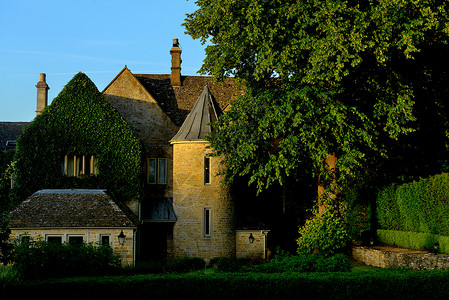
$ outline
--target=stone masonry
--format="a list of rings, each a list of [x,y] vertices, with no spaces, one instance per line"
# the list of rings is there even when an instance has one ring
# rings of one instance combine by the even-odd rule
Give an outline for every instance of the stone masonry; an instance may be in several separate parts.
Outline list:
[[[203,141],[184,141],[174,143],[174,167],[173,171],[174,185],[174,208],[178,217],[173,230],[173,251],[170,255],[180,257],[185,256],[202,257],[208,262],[215,257],[235,257],[235,229],[234,206],[226,189],[221,186],[220,178],[215,175],[219,166],[219,161],[214,156],[210,158],[211,183],[204,183],[204,159],[210,150],[206,148],[210,143]],[[204,208],[210,209],[212,223],[210,236],[204,234]]]

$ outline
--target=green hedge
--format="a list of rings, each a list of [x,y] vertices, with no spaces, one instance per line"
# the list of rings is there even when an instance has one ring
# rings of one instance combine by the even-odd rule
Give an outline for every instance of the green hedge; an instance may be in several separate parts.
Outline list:
[[[403,231],[387,230],[378,230],[377,232],[378,238],[381,243],[389,245],[393,245],[404,248],[420,250],[426,250],[434,253],[434,245],[437,241],[439,245],[439,253],[449,254],[449,236],[436,235],[428,233],[408,232]]]
[[[46,299],[171,299],[314,299],[446,299],[449,292],[449,271],[386,271],[335,273],[276,273],[272,274],[254,273],[224,273],[206,274],[200,273],[178,274],[124,276],[114,277],[80,278],[76,280],[60,280],[14,283],[5,283],[0,291],[0,299],[21,299],[27,297],[34,298],[38,295],[45,295]]]
[[[379,192],[376,202],[376,209],[378,222],[380,229],[427,233],[440,235],[449,236],[449,174],[444,173],[402,185],[392,185],[385,188]]]

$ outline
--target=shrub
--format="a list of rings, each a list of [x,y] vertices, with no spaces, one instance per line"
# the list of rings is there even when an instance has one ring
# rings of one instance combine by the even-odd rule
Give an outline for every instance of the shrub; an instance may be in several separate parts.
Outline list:
[[[176,272],[183,273],[190,272],[202,269],[205,267],[205,262],[202,258],[194,257],[185,257],[181,258],[177,258],[170,260],[169,259],[163,268],[164,272]]]
[[[347,256],[342,254],[337,254],[333,256],[327,257],[319,255],[297,254],[299,255],[288,255],[277,257],[267,263],[254,266],[249,270],[255,272],[271,273],[294,272],[343,272],[350,271],[351,263]]]
[[[96,246],[92,244],[87,244],[75,245],[51,243],[39,240],[17,244],[15,248],[14,267],[19,273],[21,277],[26,279],[66,277],[92,275],[100,275],[112,273],[118,270],[120,263],[118,256],[114,255],[111,248],[107,246]]]
[[[313,254],[318,252],[324,256],[332,256],[338,253],[340,253],[346,250],[350,239],[347,229],[346,223],[341,215],[339,215],[335,210],[327,209],[321,214],[316,213],[312,219],[307,220],[304,226],[299,230],[300,236],[297,240],[299,254]]]
[[[218,257],[220,258],[215,258],[211,259],[210,264],[214,266],[215,271],[232,272],[237,272],[241,271],[243,267],[248,267],[251,263],[251,259],[249,258],[242,258],[222,257]]]

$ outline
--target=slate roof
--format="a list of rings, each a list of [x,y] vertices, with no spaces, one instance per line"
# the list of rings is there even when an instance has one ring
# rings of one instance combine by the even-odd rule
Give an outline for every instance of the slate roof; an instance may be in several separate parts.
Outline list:
[[[240,88],[235,78],[226,78],[222,83],[213,83],[213,77],[207,76],[181,76],[182,86],[178,87],[173,87],[170,82],[170,75],[138,74],[133,74],[145,88],[155,99],[163,110],[168,115],[175,125],[181,126],[190,111],[201,94],[205,86],[208,86],[209,90],[213,97],[222,109],[226,106],[239,95],[242,94],[242,88]]]
[[[207,86],[205,86],[201,94],[176,135],[172,139],[172,141],[189,140],[202,140],[215,129],[209,124],[216,121],[220,117],[223,113],[219,105],[215,100]]]
[[[142,204],[142,220],[145,222],[177,222],[177,217],[174,210],[173,205],[173,198],[163,198],[161,199],[153,199],[149,204],[148,201]]]
[[[131,227],[135,227],[131,220],[125,214],[103,190],[94,190],[69,189],[65,190],[40,190],[21,203],[17,208],[10,213],[11,221],[9,226],[11,229],[16,228],[104,228]]]
[[[30,124],[30,122],[0,122],[0,151],[7,150],[11,148],[6,146],[7,141],[15,141],[21,134],[26,126]]]

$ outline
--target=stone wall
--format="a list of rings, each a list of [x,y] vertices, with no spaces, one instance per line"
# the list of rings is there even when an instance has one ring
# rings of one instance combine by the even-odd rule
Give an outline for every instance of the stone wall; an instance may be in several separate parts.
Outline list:
[[[264,231],[258,230],[236,230],[236,257],[239,258],[248,257],[255,261],[263,260],[267,258],[267,249],[266,251],[267,243],[267,238],[268,230]],[[254,240],[251,244],[249,238],[251,234]]]
[[[412,251],[405,249],[394,249],[394,251],[381,247],[353,247],[352,254],[354,259],[368,265],[383,268],[407,268],[415,270],[447,269],[449,268],[449,256],[445,255],[428,253],[423,251]]]
[[[173,171],[173,197],[174,209],[178,219],[174,226],[173,233],[173,248],[170,256],[187,256],[204,258],[206,262],[215,257],[235,257],[235,229],[234,206],[226,188],[221,187],[220,178],[215,175],[219,166],[219,159],[214,157],[210,157],[210,171],[212,175],[210,183],[204,183],[204,159],[210,150],[205,148],[210,144],[206,142],[189,142],[185,143],[173,143],[174,166]],[[212,222],[209,235],[205,235],[204,210],[209,208]]]
[[[100,235],[109,235],[110,246],[112,247],[114,254],[118,255],[124,264],[134,264],[134,230],[127,228],[124,229],[110,228],[72,229],[66,228],[59,229],[55,228],[53,229],[11,229],[10,241],[13,241],[22,236],[28,236],[34,239],[40,239],[46,240],[47,235],[54,236],[60,236],[63,243],[68,241],[69,236],[82,236],[85,243],[100,244]],[[126,238],[123,245],[119,245],[118,237],[122,230]]]
[[[168,145],[168,141],[176,134],[179,129],[164,112],[157,102],[140,83],[128,69],[124,69],[118,76],[103,92],[106,99],[116,108],[118,112],[132,128],[138,138],[148,145]]]

